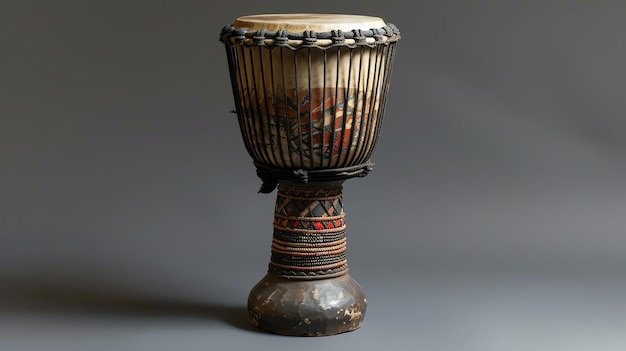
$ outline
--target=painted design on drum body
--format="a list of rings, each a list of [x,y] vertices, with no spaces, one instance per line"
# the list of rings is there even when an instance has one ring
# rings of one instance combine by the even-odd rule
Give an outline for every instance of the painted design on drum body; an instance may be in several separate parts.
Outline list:
[[[365,126],[376,122],[377,114],[377,104],[372,105],[371,93],[353,91],[343,88],[314,88],[310,90],[304,89],[290,91],[287,97],[273,97],[267,105],[264,99],[260,99],[258,107],[249,111],[255,132],[263,134],[267,142],[260,144],[255,138],[254,147],[270,148],[277,162],[284,162],[287,167],[303,167],[307,168],[326,167],[346,161],[349,157],[356,158],[355,154],[364,147],[367,139],[374,139],[373,130],[365,130]],[[265,120],[270,122],[265,128],[261,125]],[[248,101],[257,101],[256,96],[252,96]]]
[[[234,55],[237,59],[234,79],[239,82],[236,94],[240,103],[240,123],[249,151],[254,158],[268,165],[296,169],[316,169],[349,167],[367,162],[377,140],[377,133],[381,119],[382,90],[386,82],[382,68],[388,62],[389,46],[352,48],[338,47],[325,50],[314,48],[305,48],[295,51],[280,47],[275,48],[237,46]]]

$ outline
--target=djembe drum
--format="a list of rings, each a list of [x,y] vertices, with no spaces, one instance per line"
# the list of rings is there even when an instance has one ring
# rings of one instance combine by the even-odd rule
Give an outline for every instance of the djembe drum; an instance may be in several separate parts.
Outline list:
[[[377,17],[328,14],[276,14],[241,17],[221,31],[220,41],[225,44],[238,122],[246,149],[252,158],[262,183],[260,193],[270,193],[278,186],[269,272],[250,292],[248,306],[251,324],[265,330],[284,335],[330,335],[354,330],[361,326],[366,310],[367,301],[361,286],[348,275],[342,184],[346,179],[366,176],[373,168],[370,159],[379,137],[396,43],[401,38],[397,28]]]

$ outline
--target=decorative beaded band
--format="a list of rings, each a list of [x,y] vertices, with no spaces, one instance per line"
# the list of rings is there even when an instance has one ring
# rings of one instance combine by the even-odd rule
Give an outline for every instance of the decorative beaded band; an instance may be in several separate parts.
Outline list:
[[[347,270],[345,224],[342,200],[341,187],[330,189],[314,189],[292,188],[281,185],[278,192],[274,220],[274,231],[272,245],[272,255],[268,273],[287,278],[302,278],[306,279],[325,278],[345,274]]]

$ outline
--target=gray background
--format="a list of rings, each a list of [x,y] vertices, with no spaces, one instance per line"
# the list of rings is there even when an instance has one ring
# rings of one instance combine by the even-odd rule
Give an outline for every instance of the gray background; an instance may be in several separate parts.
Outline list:
[[[0,350],[131,350],[324,349],[513,350],[626,350],[626,68],[626,3],[619,1],[319,1],[311,2],[252,1],[0,1]],[[345,183],[350,272],[364,287],[370,304],[364,326],[353,333],[324,338],[290,338],[259,333],[247,325],[245,303],[250,288],[265,274],[271,237],[271,221],[275,196],[256,194],[260,183],[241,141],[235,118],[224,51],[218,40],[220,29],[241,15],[273,12],[331,12],[376,15],[399,27],[404,38],[399,43],[382,138],[373,159],[377,166],[370,176]]]

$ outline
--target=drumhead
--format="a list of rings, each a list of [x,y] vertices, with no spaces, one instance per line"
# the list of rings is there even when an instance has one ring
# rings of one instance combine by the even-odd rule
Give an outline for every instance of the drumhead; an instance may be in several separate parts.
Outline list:
[[[386,23],[380,18],[376,17],[361,15],[335,14],[263,14],[238,17],[233,26],[239,29],[246,29],[254,31],[261,30],[274,31],[283,30],[291,32],[300,32],[312,30],[318,32],[328,32],[333,30],[350,31],[355,29],[366,30],[385,27]]]

